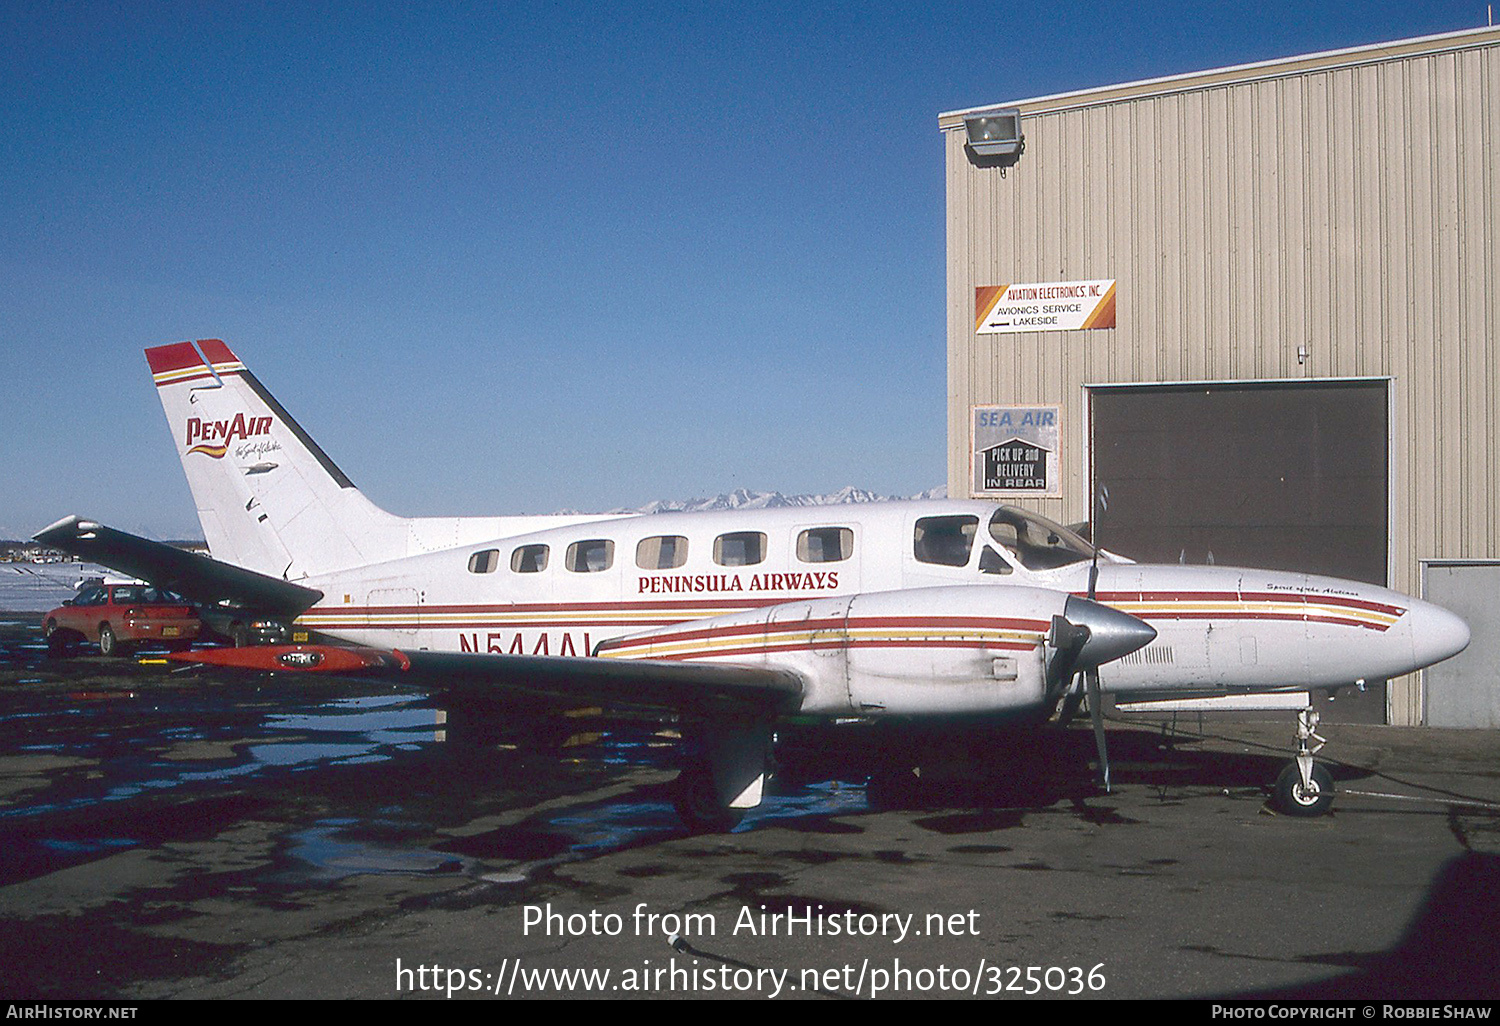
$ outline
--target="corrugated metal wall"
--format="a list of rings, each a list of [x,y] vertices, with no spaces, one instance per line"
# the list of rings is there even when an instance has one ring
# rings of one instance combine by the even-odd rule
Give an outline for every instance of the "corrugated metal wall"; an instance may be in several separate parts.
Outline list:
[[[966,155],[961,118],[945,117],[948,239],[949,490],[955,497],[969,494],[969,407],[977,403],[1057,403],[1063,407],[1064,498],[1033,503],[1064,522],[1087,519],[1085,384],[1318,377],[1390,377],[1393,383],[1391,586],[1415,594],[1419,559],[1500,557],[1500,352],[1500,159],[1500,31],[1480,31],[1395,59],[1381,59],[1381,47],[1311,71],[1258,66],[1253,80],[1193,88],[1190,82],[1092,105],[1087,93],[1022,104],[1025,152],[1008,170],[975,166]],[[973,328],[975,286],[1096,278],[1118,278],[1116,329],[1012,335],[975,335]],[[1418,723],[1422,703],[1414,679],[1392,687],[1391,722]]]

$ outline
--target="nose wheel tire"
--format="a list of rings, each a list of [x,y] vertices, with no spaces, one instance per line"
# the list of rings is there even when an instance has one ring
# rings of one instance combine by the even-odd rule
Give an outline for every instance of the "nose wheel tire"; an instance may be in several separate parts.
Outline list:
[[[1311,772],[1311,787],[1304,786],[1297,762],[1287,764],[1274,785],[1273,801],[1277,809],[1290,816],[1311,817],[1325,814],[1332,804],[1334,793],[1333,781],[1330,773],[1322,764],[1314,763]]]

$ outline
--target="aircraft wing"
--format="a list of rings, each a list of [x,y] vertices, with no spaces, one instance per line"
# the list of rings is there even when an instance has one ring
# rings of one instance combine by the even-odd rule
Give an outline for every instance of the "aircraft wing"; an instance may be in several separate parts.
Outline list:
[[[689,713],[727,707],[770,713],[794,711],[803,693],[803,681],[796,673],[771,668],[717,663],[391,650],[314,645],[289,645],[207,650],[171,655],[177,661],[252,670],[370,676],[394,682],[452,690],[503,693],[590,702],[613,708],[665,709]]]
[[[321,592],[111,528],[70,515],[33,536],[35,540],[175,592],[196,603],[209,606],[225,603],[273,614],[295,617],[324,597]]]

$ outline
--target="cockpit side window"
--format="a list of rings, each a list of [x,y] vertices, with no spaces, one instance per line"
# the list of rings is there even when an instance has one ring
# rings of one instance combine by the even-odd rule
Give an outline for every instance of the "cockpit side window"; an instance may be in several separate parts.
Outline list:
[[[989,531],[992,539],[1015,555],[1020,564],[1029,570],[1046,570],[1086,561],[1092,558],[1092,548],[1076,534],[1044,517],[1012,507],[1002,507],[990,518]]]
[[[980,573],[1003,575],[1013,573],[1013,568],[998,552],[986,545],[981,552],[979,564]]]
[[[916,559],[924,563],[954,566],[966,566],[969,560],[979,518],[971,515],[952,515],[920,518],[915,522],[913,550]]]

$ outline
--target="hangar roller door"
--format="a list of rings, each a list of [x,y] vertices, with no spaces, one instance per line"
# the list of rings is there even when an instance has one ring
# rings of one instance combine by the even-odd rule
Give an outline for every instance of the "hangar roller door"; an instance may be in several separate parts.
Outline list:
[[[1380,584],[1388,582],[1389,408],[1387,380],[1239,383],[1097,387],[1090,389],[1093,478],[1109,490],[1108,509],[1099,517],[1099,538],[1104,547],[1142,561],[1260,567],[1317,573]],[[1365,696],[1344,695],[1323,710],[1326,717],[1344,722],[1385,722],[1384,685],[1373,685]]]

